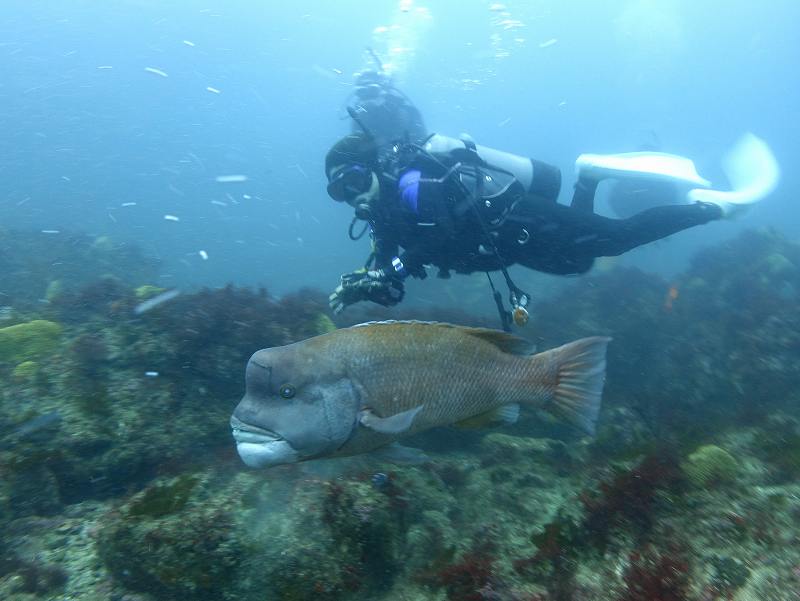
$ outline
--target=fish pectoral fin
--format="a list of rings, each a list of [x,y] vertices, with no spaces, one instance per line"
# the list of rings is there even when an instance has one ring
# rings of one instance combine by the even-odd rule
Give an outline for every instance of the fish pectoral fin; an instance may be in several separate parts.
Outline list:
[[[384,459],[391,462],[406,465],[419,465],[431,460],[422,450],[410,447],[406,447],[395,442],[384,447],[379,448],[372,452],[372,456],[380,459]]]
[[[506,424],[515,424],[519,417],[520,407],[517,403],[511,403],[497,408],[465,419],[455,423],[456,427],[464,429],[474,429],[486,427],[500,422]]]
[[[369,409],[362,410],[359,415],[359,423],[364,426],[378,432],[386,434],[399,434],[409,430],[416,415],[422,409],[422,405],[412,409],[384,418],[378,416]]]

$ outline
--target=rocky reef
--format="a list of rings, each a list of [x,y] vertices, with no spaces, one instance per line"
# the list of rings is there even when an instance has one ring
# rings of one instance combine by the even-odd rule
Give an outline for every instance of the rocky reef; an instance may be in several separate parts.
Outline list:
[[[258,348],[285,344],[366,319],[412,317],[491,326],[494,322],[436,308],[428,311],[360,309],[331,321],[322,292],[306,291],[278,299],[263,291],[226,287],[163,297],[155,273],[113,273],[103,253],[127,252],[107,243],[76,242],[72,251],[96,265],[55,278],[49,266],[24,257],[38,253],[40,237],[3,233],[3,259],[16,273],[3,290],[0,340],[0,598],[15,601],[90,599],[101,601],[425,600],[446,601],[791,601],[800,599],[800,336],[800,246],[771,231],[753,231],[697,255],[685,273],[669,281],[633,269],[615,269],[577,280],[565,292],[533,308],[531,324],[521,332],[543,349],[586,335],[612,335],[603,410],[596,438],[585,438],[543,414],[525,412],[517,424],[499,429],[423,433],[407,443],[424,449],[432,460],[420,465],[393,465],[372,456],[285,466],[259,472],[246,469],[234,454],[227,420],[242,391],[245,361]]]

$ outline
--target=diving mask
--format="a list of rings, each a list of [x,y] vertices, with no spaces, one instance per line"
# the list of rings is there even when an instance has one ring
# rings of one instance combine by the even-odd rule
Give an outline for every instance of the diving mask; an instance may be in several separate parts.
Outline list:
[[[329,183],[327,187],[327,191],[330,197],[339,202],[346,202],[350,203],[358,196],[368,191],[372,184],[372,171],[362,165],[346,165],[337,169],[331,174]]]

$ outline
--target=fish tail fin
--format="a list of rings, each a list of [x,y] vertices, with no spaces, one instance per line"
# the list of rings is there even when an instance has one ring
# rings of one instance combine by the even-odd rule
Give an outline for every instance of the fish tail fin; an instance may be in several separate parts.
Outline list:
[[[556,373],[556,384],[552,401],[545,409],[560,418],[580,428],[588,434],[593,435],[601,404],[601,397],[605,379],[606,361],[606,349],[611,337],[585,337],[552,350]]]

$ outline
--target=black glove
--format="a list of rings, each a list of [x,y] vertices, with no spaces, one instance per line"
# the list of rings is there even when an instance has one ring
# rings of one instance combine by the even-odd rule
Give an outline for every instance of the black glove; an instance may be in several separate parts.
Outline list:
[[[361,270],[341,275],[341,283],[329,297],[329,304],[334,313],[338,314],[346,307],[359,301],[368,300],[386,306],[391,306],[400,302],[404,294],[404,288],[401,280],[387,276],[383,270],[370,271]]]

